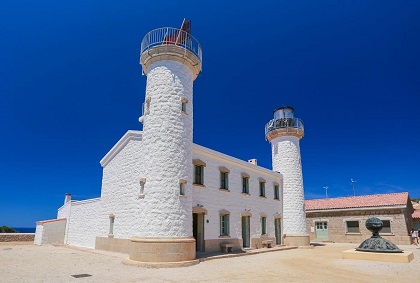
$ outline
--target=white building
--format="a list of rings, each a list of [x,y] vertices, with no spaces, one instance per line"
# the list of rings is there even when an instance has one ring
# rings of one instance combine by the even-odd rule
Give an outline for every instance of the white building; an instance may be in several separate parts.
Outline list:
[[[63,206],[59,208],[56,221],[37,222],[36,244],[49,243],[53,241],[70,245],[109,250],[128,253],[131,260],[142,262],[189,262],[195,259],[196,251],[215,252],[225,248],[236,250],[280,244],[304,246],[309,245],[304,207],[303,186],[299,142],[303,135],[303,123],[294,117],[291,106],[275,109],[274,118],[266,126],[267,139],[272,143],[273,170],[260,167],[254,159],[243,161],[193,143],[193,82],[201,70],[201,45],[188,33],[188,23],[179,29],[163,28],[149,32],[142,41],[140,62],[147,77],[147,85],[142,117],[143,131],[128,131],[105,156],[100,162],[103,168],[102,190],[99,198],[73,202],[68,194]]]

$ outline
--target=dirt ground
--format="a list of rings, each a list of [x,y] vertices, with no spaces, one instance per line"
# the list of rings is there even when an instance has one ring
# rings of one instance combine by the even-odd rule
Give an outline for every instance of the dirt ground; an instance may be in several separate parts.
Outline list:
[[[360,260],[346,260],[341,258],[342,251],[354,248],[355,244],[337,244],[329,243],[324,245],[316,246],[312,249],[296,249],[236,257],[211,260],[189,267],[153,269],[127,265],[121,262],[128,257],[123,254],[61,246],[35,246],[31,244],[5,243],[0,243],[0,282],[171,282],[335,282],[420,282],[420,246],[400,246],[403,250],[413,251],[415,259],[409,263],[396,263],[376,262]],[[78,278],[71,277],[78,274],[90,274],[90,277]]]

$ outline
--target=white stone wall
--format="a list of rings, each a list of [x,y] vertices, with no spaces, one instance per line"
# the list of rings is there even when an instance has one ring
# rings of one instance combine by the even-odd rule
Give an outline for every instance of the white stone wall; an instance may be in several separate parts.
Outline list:
[[[71,208],[71,201],[68,201],[62,206],[58,209],[57,215],[57,219],[63,218],[68,219],[70,218]],[[69,221],[66,221],[66,225],[64,239],[64,243],[67,243],[68,233],[68,229]]]
[[[101,212],[101,202],[99,198],[95,199],[80,201],[75,201],[71,202],[71,215],[69,219],[67,244],[71,245],[91,248],[95,247],[96,236],[107,235],[107,230],[108,216]]]
[[[109,233],[109,217],[112,213],[115,217],[113,234],[115,238],[130,238],[136,234],[139,223],[137,219],[139,216],[139,205],[144,200],[140,198],[140,179],[144,177],[144,169],[141,160],[141,154],[142,150],[141,143],[141,132],[137,132],[129,138],[130,132],[125,135],[127,139],[111,160],[109,160],[103,169],[103,173],[101,197],[102,208],[101,217],[105,218],[107,222],[107,227],[100,236],[106,237]]]
[[[199,159],[206,163],[204,170],[204,187],[193,185],[193,207],[198,204],[208,211],[207,212],[204,230],[205,240],[214,239],[218,239],[220,235],[220,216],[219,211],[226,210],[230,212],[230,237],[242,239],[241,214],[249,210],[251,214],[250,233],[251,238],[257,237],[261,237],[261,215],[265,214],[267,218],[267,235],[275,238],[274,219],[275,215],[281,216],[282,206],[281,195],[279,200],[274,200],[274,183],[280,184],[280,195],[281,193],[281,175],[272,171],[220,153],[194,144],[193,159]],[[229,175],[229,191],[220,190],[220,165],[230,170]],[[250,195],[242,194],[242,177],[241,173],[247,173],[249,176],[249,189]],[[265,179],[266,183],[266,198],[259,196],[259,178]]]
[[[190,70],[180,63],[171,61],[161,61],[151,65],[147,72],[146,101],[150,101],[143,118],[143,138],[145,173],[145,196],[139,208],[139,214],[137,226],[138,230],[137,236],[144,237],[183,237],[192,236],[191,186],[192,172],[191,168],[192,152],[193,76]],[[187,198],[181,201],[179,197],[179,184],[181,179],[186,181],[185,191]],[[181,110],[182,99],[188,100],[186,115]]]
[[[300,152],[299,139],[293,136],[286,136],[276,138],[271,141],[272,145],[272,158],[273,170],[281,172],[283,176],[283,230],[284,234],[301,235],[307,235],[306,226],[306,219],[304,207],[304,193]]]
[[[36,227],[34,242],[35,245],[41,245],[42,243],[43,227],[44,229],[43,225],[39,224],[37,224]]]
[[[59,208],[57,214],[57,219],[64,218],[68,218],[70,215],[70,211],[71,201],[69,201]]]
[[[50,220],[37,222],[35,235],[34,244],[38,245],[45,244],[64,244],[64,240],[66,225],[66,219],[53,219],[55,220]]]

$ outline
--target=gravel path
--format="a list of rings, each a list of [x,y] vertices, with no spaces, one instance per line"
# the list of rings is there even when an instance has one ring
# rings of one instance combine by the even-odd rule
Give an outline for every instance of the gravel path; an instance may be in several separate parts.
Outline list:
[[[239,257],[218,259],[206,261],[194,266],[179,268],[150,269],[126,265],[121,262],[128,256],[123,254],[60,246],[38,246],[13,243],[0,243],[0,282],[132,282],[312,282],[417,282],[420,277],[420,246],[399,246],[403,249],[414,252],[414,260],[409,263],[394,263],[348,260],[341,259],[341,251],[355,248],[355,244],[327,244],[323,246],[317,246],[313,249],[298,249],[265,253]],[[90,273],[91,277],[75,278],[70,275]]]

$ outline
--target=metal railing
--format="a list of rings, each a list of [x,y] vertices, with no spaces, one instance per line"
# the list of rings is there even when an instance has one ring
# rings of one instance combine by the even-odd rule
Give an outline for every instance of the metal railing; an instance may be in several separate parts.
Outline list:
[[[304,126],[302,120],[298,118],[282,118],[278,119],[273,119],[268,122],[265,127],[265,134],[269,133],[271,131],[278,129],[287,129],[293,128],[295,132],[295,130],[304,131]]]
[[[166,27],[153,30],[147,33],[144,37],[141,44],[141,50],[140,54],[156,46],[167,45],[176,45],[185,49],[191,52],[199,58],[200,62],[202,62],[202,50],[201,46],[197,40],[190,34],[184,31],[177,28]]]

